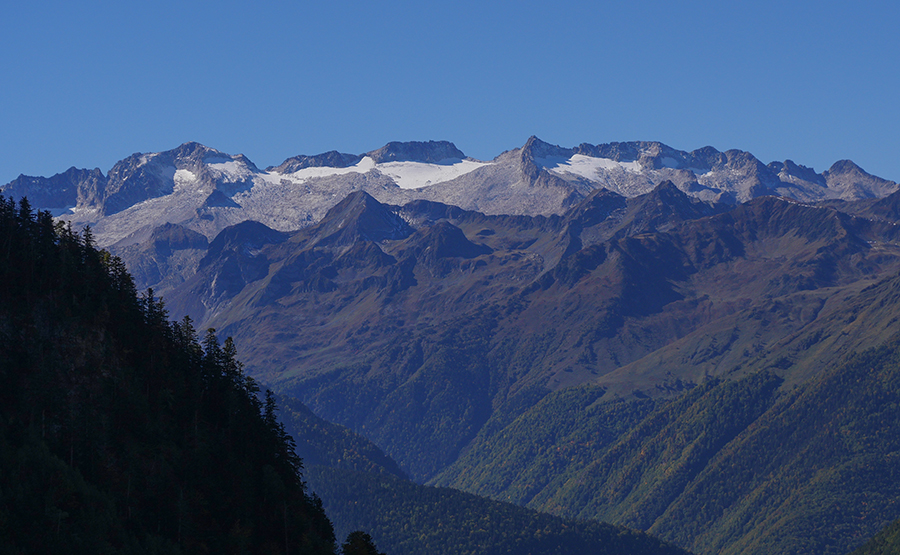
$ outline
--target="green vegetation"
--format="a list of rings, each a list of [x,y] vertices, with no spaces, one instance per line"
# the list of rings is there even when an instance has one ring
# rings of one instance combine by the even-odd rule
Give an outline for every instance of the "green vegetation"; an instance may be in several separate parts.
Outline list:
[[[900,518],[886,527],[874,537],[857,550],[852,553],[852,555],[900,555]]]
[[[342,545],[342,555],[386,555],[378,551],[370,535],[361,531],[355,531],[348,534],[346,541]]]
[[[491,426],[494,422],[503,420],[505,406],[496,412],[493,420],[485,426],[470,448],[457,461],[430,483],[434,485],[451,485],[459,489],[526,506],[539,494],[569,472],[585,467],[612,443],[643,419],[658,404],[652,400],[601,402],[606,390],[593,386],[580,386],[561,390],[546,396],[525,413],[503,426]],[[518,407],[512,407],[511,412],[519,412]]]
[[[781,382],[775,375],[760,373],[739,381],[710,380],[668,403],[663,404],[582,468],[575,468],[552,494],[547,492],[535,501],[565,514],[584,518],[599,518],[646,530],[683,491],[723,446],[732,440],[771,405],[775,390]]]
[[[309,467],[306,474],[310,485],[322,498],[339,534],[360,528],[368,530],[381,549],[392,555],[402,555],[440,553],[446,555],[481,555],[522,554],[539,555],[584,553],[597,554],[686,554],[682,550],[641,533],[597,522],[567,520],[450,489],[423,486],[385,474],[373,474],[321,467]]]
[[[338,537],[354,535],[356,549],[374,549],[374,540],[370,536],[367,543],[358,528],[370,531],[379,545],[392,555],[438,553],[608,553],[611,545],[626,553],[682,553],[642,534],[603,524],[568,521],[505,503],[500,503],[450,489],[427,487],[405,480],[397,465],[370,442],[342,427],[321,420],[299,402],[289,397],[280,397],[281,417],[287,430],[298,439],[298,450],[306,464],[305,474],[311,489],[321,495],[327,512],[334,522]]]
[[[284,395],[278,395],[279,418],[288,434],[295,439],[297,453],[307,466],[324,466],[365,472],[384,473],[406,478],[394,460],[386,456],[375,444],[343,427],[318,418],[311,410],[294,398]]]
[[[472,449],[434,481],[501,500],[510,499],[534,509],[567,517],[606,521],[646,531],[699,553],[743,554],[815,553],[839,555],[850,551],[900,513],[900,341],[896,338],[881,348],[871,349],[825,370],[809,383],[785,390],[782,380],[769,370],[737,380],[709,380],[669,401],[601,401],[603,390],[595,387],[573,388],[552,393],[509,424],[479,436]]]
[[[292,441],[276,419],[276,405],[270,393],[262,402],[257,384],[243,373],[232,342],[220,345],[212,329],[201,339],[189,319],[170,324],[164,307],[151,293],[139,300],[130,277],[119,260],[93,248],[90,229],[79,235],[53,221],[48,213],[34,213],[27,204],[0,199],[0,406],[0,553],[334,553],[334,534],[318,500],[306,493]]]
[[[818,378],[786,395],[715,458],[679,500],[668,509],[671,516],[650,529],[667,538],[692,532],[684,523],[692,521],[696,533],[692,544],[697,551],[728,553],[845,553],[873,534],[887,521],[900,515],[900,425],[900,344],[895,340],[880,348],[868,350],[823,372]]]

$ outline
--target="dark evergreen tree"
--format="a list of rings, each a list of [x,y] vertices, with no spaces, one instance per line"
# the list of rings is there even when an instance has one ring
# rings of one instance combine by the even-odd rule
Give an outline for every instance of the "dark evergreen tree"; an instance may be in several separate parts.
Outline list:
[[[362,531],[354,531],[349,534],[342,546],[342,555],[386,555],[377,550],[374,542],[369,534]]]
[[[121,260],[95,248],[90,229],[79,235],[44,212],[34,212],[29,204],[0,198],[0,379],[4,385],[0,390],[0,553],[275,553],[334,554],[336,540],[318,498],[307,493],[292,440],[274,418],[277,409],[270,395],[263,404],[255,381],[244,374],[232,340],[221,345],[212,329],[201,339],[190,318],[169,324],[164,305],[150,290],[140,298]]]

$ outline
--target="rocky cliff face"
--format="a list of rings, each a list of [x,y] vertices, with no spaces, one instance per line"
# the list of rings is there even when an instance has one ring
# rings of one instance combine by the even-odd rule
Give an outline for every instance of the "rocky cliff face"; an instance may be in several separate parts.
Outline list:
[[[435,164],[452,160],[461,160],[467,157],[453,143],[446,141],[429,141],[427,142],[391,142],[377,150],[369,152],[366,156],[371,157],[376,163],[395,162],[418,162]]]
[[[2,187],[3,194],[18,199],[26,196],[33,205],[46,210],[50,210],[55,214],[64,214],[70,209],[80,205],[88,205],[105,190],[107,179],[98,167],[92,170],[79,169],[72,167],[66,171],[48,178],[40,177],[32,177],[21,175],[16,179]]]

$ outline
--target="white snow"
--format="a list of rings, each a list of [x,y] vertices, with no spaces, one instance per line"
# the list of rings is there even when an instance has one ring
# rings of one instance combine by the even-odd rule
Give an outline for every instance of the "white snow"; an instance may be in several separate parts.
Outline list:
[[[189,190],[191,189],[191,185],[197,181],[197,176],[191,171],[185,169],[175,170],[172,176],[174,184],[174,191],[179,192]]]
[[[401,189],[415,189],[451,180],[489,164],[489,163],[455,159],[449,159],[438,163],[406,162],[389,162],[377,165],[376,169],[393,180]]]
[[[619,162],[611,159],[597,158],[579,154],[576,154],[569,158],[559,157],[536,158],[535,163],[547,170],[560,174],[571,173],[595,181],[601,171],[617,170],[635,173],[641,173],[642,169],[639,162]]]
[[[209,168],[219,173],[225,179],[231,181],[242,181],[252,175],[251,171],[244,163],[228,159],[219,159],[213,158],[206,161]]]
[[[268,173],[262,175],[264,180],[271,183],[277,183],[283,178],[287,178],[296,183],[302,183],[310,179],[357,173],[364,174],[372,170],[376,170],[394,180],[400,188],[413,189],[451,180],[488,164],[469,160],[449,159],[436,164],[417,162],[391,162],[376,164],[372,158],[367,156],[363,158],[355,165],[343,168],[327,167],[313,167],[305,168],[289,174]]]
[[[336,175],[343,175],[351,173],[358,173],[363,174],[375,168],[376,164],[371,157],[363,157],[356,165],[343,168],[327,167],[312,167],[304,168],[284,176],[301,183],[311,178],[326,177]]]
[[[177,182],[191,182],[196,180],[196,176],[192,171],[184,169],[174,171],[173,180]]]
[[[159,153],[148,153],[146,154],[142,154],[139,161],[139,165],[144,165],[146,164],[153,159],[158,156]]]
[[[218,156],[209,156],[204,158],[203,162],[209,165],[218,164],[222,164],[226,163],[233,162],[233,158]]]
[[[67,206],[55,208],[48,208],[44,210],[48,210],[55,219],[61,216],[71,214],[76,212],[76,205],[67,205]]]
[[[287,177],[279,173],[263,171],[256,175],[262,182],[275,185],[279,185],[282,179],[288,179]]]

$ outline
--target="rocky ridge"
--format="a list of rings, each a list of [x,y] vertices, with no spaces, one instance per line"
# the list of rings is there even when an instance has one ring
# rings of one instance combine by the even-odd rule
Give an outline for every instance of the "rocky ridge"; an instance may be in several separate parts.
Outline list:
[[[807,203],[831,199],[855,200],[884,197],[897,190],[897,184],[868,174],[850,161],[839,161],[822,174],[789,160],[765,165],[748,152],[705,147],[687,153],[657,142],[623,142],[562,148],[532,137],[521,147],[505,152],[488,162],[473,160],[448,141],[394,142],[364,154],[349,154],[332,151],[312,156],[296,156],[262,171],[243,155],[230,155],[196,143],[186,143],[173,150],[147,154],[137,153],[117,163],[108,173],[73,168],[49,178],[22,176],[0,188],[2,194],[19,198],[27,196],[36,208],[47,209],[77,227],[90,225],[100,246],[125,246],[145,240],[154,228],[166,223],[178,224],[212,239],[220,230],[245,220],[255,220],[281,232],[295,230],[320,221],[328,210],[353,191],[365,191],[380,202],[401,205],[420,198],[489,214],[560,215],[601,187],[630,198],[649,192],[664,181],[670,181],[680,190],[703,201],[733,204],[768,195],[781,195]]]

